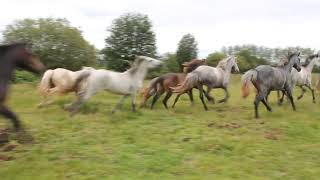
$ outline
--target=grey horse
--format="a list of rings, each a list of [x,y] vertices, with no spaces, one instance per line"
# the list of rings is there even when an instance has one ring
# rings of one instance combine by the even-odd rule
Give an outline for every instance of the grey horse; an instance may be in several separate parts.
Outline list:
[[[292,86],[291,82],[290,73],[293,67],[300,73],[301,68],[300,61],[300,52],[295,52],[293,53],[288,53],[287,60],[283,66],[277,67],[273,67],[269,65],[261,65],[257,67],[246,72],[242,77],[242,95],[245,99],[249,94],[249,82],[250,80],[257,90],[257,92],[254,103],[255,109],[255,118],[259,118],[258,108],[260,101],[266,106],[267,110],[271,112],[272,110],[266,99],[266,98],[270,91],[279,90],[284,91],[287,95],[292,105],[293,110],[296,110],[292,95]]]

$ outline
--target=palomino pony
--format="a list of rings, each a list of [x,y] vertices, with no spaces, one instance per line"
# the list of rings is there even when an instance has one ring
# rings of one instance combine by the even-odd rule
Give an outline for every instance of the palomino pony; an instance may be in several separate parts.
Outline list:
[[[38,58],[31,53],[27,48],[27,44],[23,43],[14,43],[16,44],[0,45],[0,114],[9,119],[10,119],[13,124],[16,131],[21,130],[21,124],[18,118],[9,108],[4,105],[5,101],[9,88],[9,83],[14,73],[15,68],[21,68],[37,74],[41,73],[45,69],[44,65],[40,62]]]
[[[292,89],[291,91],[293,91],[293,88],[296,86],[300,87],[302,91],[301,95],[297,98],[298,100],[301,99],[306,91],[306,90],[304,87],[304,86],[308,88],[311,91],[312,95],[312,100],[314,104],[315,102],[315,98],[314,89],[312,86],[312,71],[315,64],[319,63],[318,59],[319,55],[320,54],[314,54],[307,57],[305,62],[305,66],[303,66],[302,65],[301,70],[299,73],[296,69],[292,69],[291,73]],[[281,99],[280,97],[279,102],[281,104],[283,102],[284,94],[283,92]]]
[[[147,73],[148,69],[154,68],[161,65],[163,63],[160,61],[149,57],[143,56],[136,56],[131,68],[124,72],[116,72],[108,70],[103,69],[95,70],[97,69],[92,69],[88,78],[86,78],[79,88],[77,95],[77,100],[73,103],[69,105],[66,109],[70,111],[72,116],[76,113],[81,105],[97,92],[101,90],[106,90],[113,93],[123,95],[123,96],[117,105],[112,111],[112,113],[121,108],[125,99],[130,95],[132,99],[132,111],[136,111],[135,104],[136,106],[136,98],[137,92],[141,89],[143,85],[143,81]]]
[[[62,94],[66,94],[70,92],[74,92],[76,93],[78,92],[78,88],[81,81],[89,76],[92,68],[88,67],[83,67],[82,70],[76,71],[74,72],[66,69],[60,68],[59,68],[52,70],[48,70],[45,72],[39,85],[39,90],[40,94],[44,97],[44,101],[37,106],[39,107],[43,107],[43,106],[51,104],[54,100],[50,98],[55,94],[57,93]]]
[[[153,100],[151,106],[152,110],[156,102],[160,97],[160,96],[166,92],[166,96],[163,100],[163,105],[164,105],[166,109],[168,109],[167,102],[170,98],[172,95],[172,89],[169,87],[174,87],[183,82],[187,74],[191,72],[199,66],[204,65],[206,60],[202,60],[194,59],[189,62],[186,62],[182,64],[184,68],[184,73],[168,73],[163,75],[159,77],[155,80],[150,82],[149,87],[149,88],[145,90],[148,92],[144,92],[144,97],[143,104],[146,104],[147,99],[152,95],[149,94],[153,93]],[[193,99],[192,90],[191,90],[187,92],[189,96],[191,102],[193,102]],[[173,105],[173,107],[178,100],[180,96],[177,96]]]
[[[269,65],[261,65],[257,67],[246,72],[242,77],[243,84],[242,87],[242,95],[245,99],[249,94],[249,80],[256,87],[257,93],[254,103],[255,107],[255,118],[259,118],[258,108],[260,101],[266,106],[267,110],[271,112],[272,110],[266,99],[267,95],[272,91],[277,90],[285,91],[292,105],[293,110],[296,110],[292,95],[292,85],[291,80],[290,73],[293,67],[299,71],[301,70],[300,63],[300,57],[299,59],[300,53],[296,52],[294,53],[289,53],[287,58],[287,62],[283,66],[279,67],[273,67]]]
[[[203,85],[207,86],[208,88],[207,93],[209,94],[212,89],[215,88],[222,88],[225,92],[225,97],[217,102],[221,103],[227,101],[229,97],[228,86],[230,78],[231,73],[239,72],[239,69],[236,62],[236,57],[232,56],[229,56],[218,63],[217,67],[212,67],[204,65],[197,68],[192,72],[188,74],[186,78],[182,84],[178,86],[173,88],[175,93],[182,94],[195,87],[197,87],[199,91],[200,98],[204,107],[205,110],[209,110],[208,109],[203,97]]]

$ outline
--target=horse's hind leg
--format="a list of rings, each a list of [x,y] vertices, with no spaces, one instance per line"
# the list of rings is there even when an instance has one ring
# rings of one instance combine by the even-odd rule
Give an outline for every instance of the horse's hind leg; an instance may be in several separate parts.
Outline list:
[[[178,100],[179,100],[179,98],[180,98],[181,94],[178,94],[175,99],[173,104],[173,103],[172,108],[174,108]],[[192,95],[190,96],[189,92],[188,93],[191,102],[193,103],[193,96]],[[191,92],[192,93],[192,92]],[[190,97],[191,97],[191,98]],[[191,100],[192,99],[192,100]]]
[[[21,129],[21,125],[20,121],[16,115],[8,108],[2,105],[0,107],[0,114],[1,114],[5,117],[9,119],[10,119],[13,124],[16,131],[20,130]]]
[[[165,98],[163,99],[163,103],[166,109],[168,109],[167,102],[170,98],[172,96],[172,92],[170,91],[169,90],[166,94]]]
[[[255,110],[255,118],[259,118],[259,114],[258,109],[260,101],[264,100],[264,99],[266,95],[260,92],[257,93],[259,94],[257,94],[254,102]]]
[[[282,104],[284,100],[284,96],[286,92],[283,90],[281,90],[282,94],[280,98],[280,92],[278,89],[277,93],[278,91],[278,104],[279,106],[282,105]]]
[[[314,89],[309,85],[307,85],[308,89],[311,91],[313,100],[313,103],[315,103],[315,98]]]
[[[156,102],[163,93],[163,91],[162,90],[158,90],[154,96],[153,95],[153,100],[151,106],[151,108],[152,110]]]
[[[198,85],[199,95],[205,110],[208,111],[208,108],[204,100],[203,93],[203,89],[202,85]]]
[[[227,102],[227,101],[229,97],[229,93],[227,88],[225,87],[223,88],[225,93],[225,97],[222,99],[217,102],[220,103]]]
[[[42,102],[36,106],[40,108],[51,104],[55,101],[54,100],[53,95],[59,91],[60,90],[56,87],[54,88],[49,89],[49,93],[48,94],[44,96],[44,98],[43,102]]]
[[[129,95],[124,95],[120,100],[115,107],[111,112],[112,114],[116,112],[117,110],[122,108],[123,105],[125,100]]]
[[[298,100],[302,98],[303,97],[305,92],[306,92],[306,89],[302,86],[298,86],[300,87],[302,91],[300,96],[298,96],[297,100],[298,98]]]

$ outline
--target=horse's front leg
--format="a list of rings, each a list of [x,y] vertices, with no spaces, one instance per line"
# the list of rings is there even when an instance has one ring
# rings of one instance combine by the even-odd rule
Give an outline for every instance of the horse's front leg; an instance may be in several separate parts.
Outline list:
[[[296,111],[296,109],[293,98],[291,89],[290,88],[286,88],[285,91],[286,92],[291,104],[294,111]]]
[[[132,111],[135,112],[136,112],[136,97],[137,91],[135,91],[131,94],[132,102],[131,100]]]
[[[210,91],[211,93],[212,88],[208,87],[206,93],[204,90],[204,93],[206,97],[208,100],[209,101],[213,103],[214,104],[215,104],[215,100],[214,97],[210,96]]]
[[[0,114],[1,114],[8,119],[10,119],[13,124],[14,127],[16,131],[22,130],[21,129],[21,123],[17,116],[7,107],[3,105],[0,105]]]
[[[223,88],[225,93],[225,97],[217,102],[220,103],[227,102],[228,99],[230,95],[229,96],[229,92],[227,88],[228,87],[225,87]]]
[[[115,107],[111,112],[112,114],[116,112],[117,110],[122,108],[123,105],[126,98],[130,96],[128,95],[124,95],[120,100]]]

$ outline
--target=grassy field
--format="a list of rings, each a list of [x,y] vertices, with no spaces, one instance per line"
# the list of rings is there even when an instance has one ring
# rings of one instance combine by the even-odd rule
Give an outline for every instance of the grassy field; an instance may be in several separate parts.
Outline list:
[[[260,107],[261,119],[257,120],[253,119],[253,90],[249,98],[244,100],[240,96],[240,76],[233,76],[230,88],[231,96],[229,102],[224,104],[209,104],[210,111],[205,112],[197,96],[195,105],[191,107],[186,95],[178,103],[176,109],[165,110],[159,100],[155,110],[141,109],[136,113],[130,112],[130,104],[128,100],[123,110],[111,116],[109,113],[120,97],[104,92],[97,94],[82,108],[81,113],[72,118],[62,109],[63,105],[71,101],[73,96],[58,97],[56,103],[45,108],[37,109],[36,105],[40,99],[35,90],[36,84],[21,84],[13,86],[9,104],[19,115],[35,140],[28,144],[20,144],[12,140],[10,144],[17,145],[14,149],[8,150],[5,146],[0,148],[0,155],[11,158],[7,161],[0,160],[0,171],[1,179],[33,179],[137,179],[275,179],[320,179],[320,103],[319,93],[317,93],[317,103],[313,105],[309,92],[301,101],[296,101],[297,112],[293,112],[290,105],[286,102],[280,108],[276,103],[276,93],[273,93],[270,99],[274,112],[268,113],[262,103]],[[222,98],[223,90],[214,90],[212,94],[218,99]],[[0,127],[4,128],[9,125],[1,116]]]

